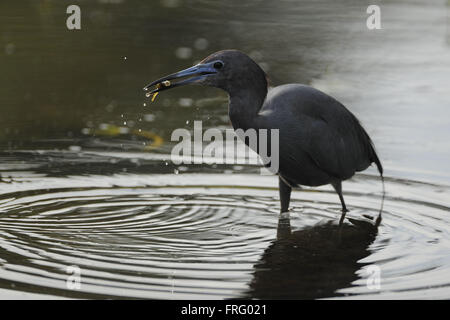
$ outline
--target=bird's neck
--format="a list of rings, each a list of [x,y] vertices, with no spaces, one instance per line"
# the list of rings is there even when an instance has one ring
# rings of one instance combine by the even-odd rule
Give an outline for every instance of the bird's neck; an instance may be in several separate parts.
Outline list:
[[[246,130],[250,128],[255,128],[255,123],[257,119],[260,110],[265,100],[267,93],[267,87],[262,88],[248,88],[245,90],[240,90],[236,92],[229,92],[230,99],[229,106],[229,116],[234,129],[241,129]]]

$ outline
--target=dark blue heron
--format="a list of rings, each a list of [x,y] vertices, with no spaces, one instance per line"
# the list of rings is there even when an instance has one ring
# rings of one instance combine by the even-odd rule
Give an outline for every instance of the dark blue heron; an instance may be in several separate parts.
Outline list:
[[[298,84],[287,84],[268,89],[266,74],[249,56],[237,50],[224,50],[212,54],[195,66],[159,79],[146,86],[143,90],[149,90],[153,85],[157,87],[147,93],[150,95],[172,88],[188,84],[196,84],[217,87],[226,91],[229,95],[229,116],[234,129],[279,129],[279,186],[281,213],[288,211],[292,188],[302,185],[309,186],[332,185],[339,196],[342,207],[341,223],[347,210],[342,193],[342,181],[350,178],[358,171],[363,171],[374,162],[383,180],[383,169],[371,139],[358,120],[347,108],[331,96],[309,86]],[[381,223],[381,210],[376,224]],[[176,82],[170,82],[170,80],[184,78]]]

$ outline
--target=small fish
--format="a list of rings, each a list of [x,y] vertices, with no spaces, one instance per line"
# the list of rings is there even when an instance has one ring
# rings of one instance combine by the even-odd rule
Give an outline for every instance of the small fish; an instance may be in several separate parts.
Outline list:
[[[157,84],[156,87],[157,89],[161,89],[161,88],[170,86],[171,85],[170,81],[167,80]],[[154,101],[159,92],[154,92],[156,93],[153,93],[151,100],[151,102],[155,102]],[[146,96],[149,97],[150,95],[150,93],[147,93]]]

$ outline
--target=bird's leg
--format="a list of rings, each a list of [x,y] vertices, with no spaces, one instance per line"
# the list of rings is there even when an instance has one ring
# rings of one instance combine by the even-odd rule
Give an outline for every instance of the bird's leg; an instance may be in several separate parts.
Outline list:
[[[290,218],[287,212],[286,215],[282,214],[281,213],[278,221],[277,234],[277,240],[286,239],[291,235],[291,229]]]
[[[288,212],[291,193],[292,187],[287,184],[281,176],[279,176],[279,189],[280,201],[281,205],[280,214],[284,212]]]
[[[336,182],[332,183],[332,185],[339,197],[342,207],[342,213],[339,224],[343,224],[342,223],[344,220],[345,216],[348,211],[346,207],[344,199],[342,193],[342,185],[341,181]]]
[[[380,212],[377,218],[375,223],[375,227],[378,228],[382,220],[382,216],[381,212]]]

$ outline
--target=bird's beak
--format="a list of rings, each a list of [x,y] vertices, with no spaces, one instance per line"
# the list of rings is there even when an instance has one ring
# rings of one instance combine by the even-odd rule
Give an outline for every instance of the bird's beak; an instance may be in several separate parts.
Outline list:
[[[211,65],[214,63],[208,63],[204,64],[198,64],[194,66],[184,70],[169,75],[154,81],[143,88],[147,92],[152,86],[156,85],[156,88],[148,92],[147,95],[150,95],[161,91],[180,86],[186,85],[192,83],[198,82],[206,77],[211,74],[217,73],[217,70]],[[169,80],[184,78],[188,78],[187,79],[173,83]]]

